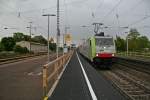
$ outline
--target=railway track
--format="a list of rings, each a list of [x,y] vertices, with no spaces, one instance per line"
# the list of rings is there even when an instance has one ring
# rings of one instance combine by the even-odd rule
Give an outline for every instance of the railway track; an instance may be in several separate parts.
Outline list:
[[[132,67],[131,66],[133,65],[127,64],[123,64],[125,65],[119,64],[117,64],[113,66],[111,70],[100,71],[100,73],[102,73],[108,80],[112,81],[113,84],[121,93],[125,94],[128,99],[135,100],[150,100],[150,74],[142,70],[138,69],[138,71],[135,67],[135,69]],[[130,67],[128,66],[130,65]]]
[[[126,66],[138,71],[142,71],[142,72],[150,74],[150,68],[149,65],[150,67],[150,62],[146,62],[138,60],[135,60],[131,59],[133,60],[128,59],[118,58],[117,61],[119,65],[121,65]]]

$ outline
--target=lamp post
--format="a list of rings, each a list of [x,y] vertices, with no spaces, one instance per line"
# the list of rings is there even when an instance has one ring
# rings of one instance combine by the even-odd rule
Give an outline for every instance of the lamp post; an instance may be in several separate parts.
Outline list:
[[[29,49],[30,53],[32,50],[31,41],[32,35],[36,35],[32,33],[32,28],[37,28],[32,26],[32,22],[28,22],[30,23],[30,26],[29,27],[25,27],[29,29],[30,36],[29,34],[30,38],[29,40],[30,44],[30,51]]]
[[[64,53],[65,43],[65,32],[63,35],[63,55],[64,57]]]
[[[56,47],[57,59],[58,57],[58,53],[59,49],[58,51],[60,40],[60,35],[59,22],[59,0],[57,0],[57,45],[56,43],[57,49]]]
[[[127,57],[128,55],[129,48],[128,37],[128,33],[130,32],[124,32],[127,33],[127,37],[126,38],[127,43],[126,45],[127,47],[126,46],[127,50]]]
[[[48,18],[48,34],[47,41],[48,49],[47,47],[48,51],[48,55],[47,53],[48,59],[48,63],[50,59],[49,56],[50,51],[49,50],[49,17],[52,16],[57,16],[54,14],[45,14],[41,16],[47,16]]]
[[[31,51],[31,32],[32,26],[32,22],[28,22],[30,23],[30,26],[25,28],[29,28],[30,38],[29,43],[30,41],[30,53]]]
[[[66,26],[65,27],[65,33],[63,35],[63,56],[64,54],[64,46],[66,43],[65,37],[68,31],[67,30],[71,28]]]
[[[128,37],[129,31],[125,32],[127,34],[126,41],[127,41],[126,44],[127,55],[128,57],[129,48],[129,44]],[[129,29],[129,27],[127,26],[125,27],[120,27],[122,28]]]

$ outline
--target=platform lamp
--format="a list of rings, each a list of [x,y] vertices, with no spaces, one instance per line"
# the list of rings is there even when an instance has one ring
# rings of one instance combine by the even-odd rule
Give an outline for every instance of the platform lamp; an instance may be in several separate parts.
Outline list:
[[[48,59],[48,63],[50,59],[49,56],[50,51],[49,50],[49,21],[50,23],[49,18],[51,16],[57,16],[54,14],[44,14],[41,16],[47,16],[48,18],[48,35],[47,39],[48,51],[48,55],[47,53]]]

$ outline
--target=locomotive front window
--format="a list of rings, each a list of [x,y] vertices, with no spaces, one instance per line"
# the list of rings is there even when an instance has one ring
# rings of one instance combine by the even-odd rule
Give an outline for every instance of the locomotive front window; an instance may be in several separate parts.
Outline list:
[[[113,38],[96,38],[96,45],[113,45]]]

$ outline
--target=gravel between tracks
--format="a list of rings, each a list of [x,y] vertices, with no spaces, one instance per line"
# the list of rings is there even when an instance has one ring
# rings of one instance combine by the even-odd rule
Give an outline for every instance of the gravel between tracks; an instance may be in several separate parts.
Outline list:
[[[129,63],[127,66],[119,64],[115,64],[110,70],[97,70],[101,73],[110,81],[112,81],[112,82],[115,86],[116,87],[129,98],[132,100],[150,100],[150,74],[143,72],[143,70],[140,71],[139,69],[137,70],[138,69],[133,69],[133,67],[129,67]],[[132,64],[131,66],[133,66]],[[135,65],[134,67],[136,67]]]

